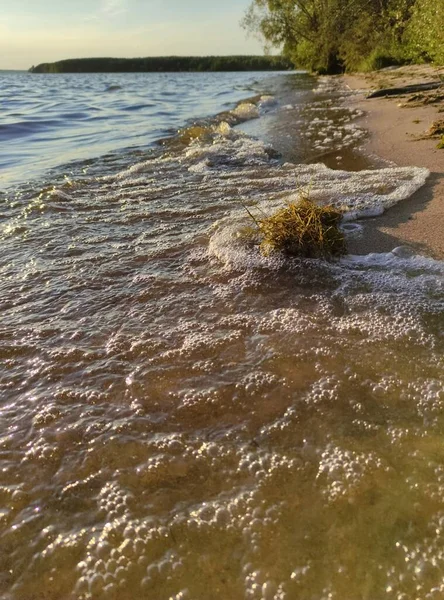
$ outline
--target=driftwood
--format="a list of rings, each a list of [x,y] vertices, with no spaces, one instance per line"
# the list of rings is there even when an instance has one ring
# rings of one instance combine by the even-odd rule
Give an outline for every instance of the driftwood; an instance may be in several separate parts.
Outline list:
[[[390,96],[393,96],[407,94],[430,90],[437,89],[444,85],[444,82],[430,82],[427,83],[412,85],[401,87],[393,88],[389,88],[376,91],[367,96],[367,99]]]

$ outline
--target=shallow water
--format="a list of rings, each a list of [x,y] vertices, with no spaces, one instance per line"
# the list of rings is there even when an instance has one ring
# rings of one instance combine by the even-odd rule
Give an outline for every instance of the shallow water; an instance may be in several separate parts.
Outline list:
[[[345,258],[335,264],[262,257],[238,235],[249,219],[242,204],[253,210],[271,210],[303,188],[317,201],[332,200],[348,207],[350,217],[367,212],[373,214],[411,194],[428,175],[422,170],[394,169],[350,173],[320,165],[291,163],[287,152],[310,164],[316,155],[351,157],[365,133],[352,124],[357,115],[341,106],[340,91],[320,88],[313,95],[307,81],[287,80],[281,89],[277,79],[262,84],[274,96],[239,111],[253,117],[259,141],[217,120],[201,139],[180,141],[138,156],[122,153],[74,168],[68,180],[57,172],[52,185],[29,183],[7,190],[2,208],[1,305],[2,404],[0,437],[1,479],[0,589],[7,600],[45,600],[102,598],[319,600],[432,599],[443,598],[444,538],[443,361],[444,339],[444,264],[398,248],[394,253]],[[291,121],[301,121],[280,147],[284,162],[263,142]],[[352,220],[349,235],[360,235]]]

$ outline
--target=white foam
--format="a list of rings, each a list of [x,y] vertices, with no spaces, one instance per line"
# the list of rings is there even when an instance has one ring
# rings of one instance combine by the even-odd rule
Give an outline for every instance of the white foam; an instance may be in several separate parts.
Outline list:
[[[354,172],[332,170],[321,164],[307,166],[303,165],[294,169],[299,183],[307,189],[311,199],[321,204],[330,204],[345,210],[344,220],[350,220],[380,214],[395,204],[410,196],[423,185],[430,173],[427,169],[415,167],[402,167]],[[288,200],[297,200],[298,193],[289,196]]]
[[[372,253],[365,255],[349,255],[340,260],[342,264],[355,268],[360,268],[385,269],[393,273],[410,271],[415,270],[425,274],[437,275],[441,278],[444,277],[444,262],[433,259],[429,257],[418,255],[414,253],[413,249],[404,246],[394,248],[391,252],[385,253]]]
[[[301,191],[307,193],[312,200],[321,204],[330,204],[345,211],[344,216],[345,222],[381,214],[388,208],[408,197],[423,185],[429,173],[426,169],[413,167],[407,168],[394,168],[356,172],[349,172],[329,169],[323,164],[294,166],[286,164],[280,171],[281,176],[276,179],[274,192],[267,187],[269,191],[266,198],[257,193],[258,202],[256,207],[251,208],[252,213],[258,215],[269,214],[281,207],[288,201],[298,201]],[[249,247],[239,237],[239,230],[252,222],[244,208],[240,207],[225,218],[219,222],[210,239],[209,251],[225,264],[239,269],[242,262],[248,267],[264,265],[269,260],[259,256],[258,249]],[[243,183],[249,186],[254,185],[254,177],[249,172]],[[264,180],[258,182],[257,186],[263,189]],[[300,191],[291,191],[296,186]]]
[[[275,97],[271,95],[262,95],[258,103],[258,107],[263,110],[266,110],[274,107],[277,105],[277,101]]]
[[[239,117],[244,120],[250,120],[259,117],[259,112],[258,107],[254,104],[246,102],[243,102],[236,107],[232,112],[235,116]]]
[[[239,228],[252,223],[242,204],[254,202],[258,205],[250,209],[255,214],[270,214],[289,201],[297,201],[302,193],[321,205],[330,204],[344,211],[344,221],[350,221],[379,214],[410,196],[424,184],[429,174],[427,169],[416,167],[398,167],[352,172],[328,169],[324,164],[280,164],[270,158],[270,147],[263,143],[222,124],[210,143],[196,139],[182,152],[174,153],[138,164],[113,177],[108,177],[101,180],[108,185],[110,200],[121,199],[120,187],[124,186],[126,199],[131,194],[149,199],[150,192],[156,199],[167,193],[186,193],[189,186],[203,197],[232,203],[226,217],[220,220],[211,235],[210,252],[224,263],[239,266],[242,261],[250,265],[264,263],[256,248],[249,248],[238,237]]]
[[[239,234],[241,228],[247,224],[240,214],[230,225],[225,221],[218,222],[214,225],[213,232],[210,238],[208,251],[210,255],[216,257],[227,269],[234,270],[249,270],[264,267],[277,268],[283,264],[283,258],[278,256],[270,257],[264,257],[255,246],[248,246]]]
[[[232,128],[226,121],[222,121],[218,126],[217,125],[216,132],[224,136],[229,136],[232,132]]]

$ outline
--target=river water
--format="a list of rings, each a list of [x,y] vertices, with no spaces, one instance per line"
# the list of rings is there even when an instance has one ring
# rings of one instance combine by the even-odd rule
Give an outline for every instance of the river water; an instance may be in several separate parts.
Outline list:
[[[5,600],[117,599],[232,600],[437,600],[444,597],[444,359],[444,264],[401,247],[388,254],[349,255],[335,263],[262,256],[239,235],[249,220],[246,210],[269,212],[302,191],[318,202],[332,202],[346,210],[346,236],[360,235],[359,218],[375,215],[412,194],[428,177],[424,169],[400,169],[359,153],[365,134],[337,84],[299,74],[38,75],[1,73],[0,344],[1,365],[0,492],[0,592]]]

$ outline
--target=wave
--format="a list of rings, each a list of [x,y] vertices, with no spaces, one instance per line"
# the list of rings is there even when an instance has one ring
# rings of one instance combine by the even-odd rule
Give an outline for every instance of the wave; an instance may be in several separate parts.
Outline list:
[[[303,164],[281,163],[276,157],[272,147],[233,128],[228,122],[215,119],[215,124],[201,126],[197,125],[180,131],[178,136],[169,140],[170,152],[134,165],[120,173],[103,178],[104,191],[116,181],[120,189],[132,188],[134,193],[147,183],[146,197],[149,202],[150,189],[155,189],[156,197],[171,194],[173,190],[184,198],[192,189],[196,200],[203,202],[218,196],[223,204],[231,206],[228,214],[214,224],[210,236],[210,250],[224,263],[240,266],[244,260],[247,265],[255,261],[261,264],[266,260],[239,238],[239,231],[250,221],[243,204],[250,205],[252,213],[270,214],[288,202],[296,201],[302,193],[319,204],[330,204],[344,212],[344,223],[358,219],[378,216],[391,207],[409,197],[424,184],[430,172],[426,169],[417,167],[393,167],[353,172],[329,169],[323,164]],[[236,118],[249,118],[258,111],[258,104],[244,103],[232,112]],[[349,235],[356,233],[356,228],[349,226],[344,228]]]

